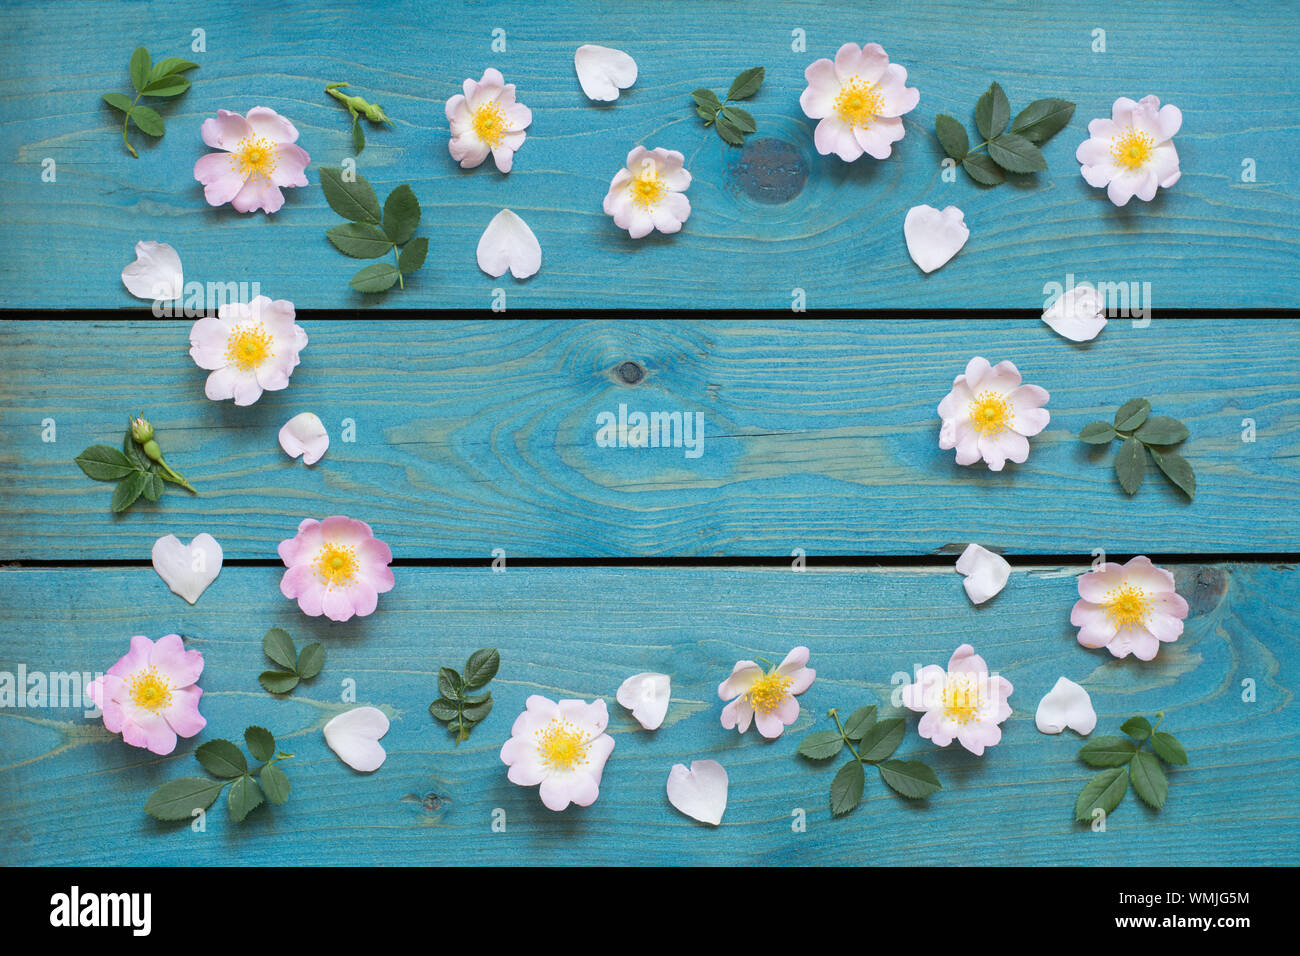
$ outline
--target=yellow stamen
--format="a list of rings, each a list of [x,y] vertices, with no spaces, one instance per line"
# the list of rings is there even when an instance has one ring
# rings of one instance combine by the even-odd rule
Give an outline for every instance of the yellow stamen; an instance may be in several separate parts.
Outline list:
[[[314,562],[318,579],[330,589],[350,586],[356,579],[359,566],[354,547],[337,544],[333,542],[327,542],[315,556]]]
[[[266,138],[249,136],[240,140],[235,150],[228,155],[232,166],[244,179],[269,178],[278,166],[279,150],[277,146]]]
[[[1144,627],[1152,607],[1151,599],[1144,590],[1125,583],[1106,592],[1103,606],[1106,614],[1118,630]]]
[[[757,713],[772,713],[788,696],[788,688],[793,684],[793,677],[784,675],[774,670],[760,678],[752,685],[746,695],[753,710]]]
[[[228,362],[244,371],[257,368],[274,355],[272,348],[273,341],[260,322],[249,322],[236,326],[228,338],[226,356]]]
[[[1111,153],[1114,163],[1131,171],[1138,170],[1150,160],[1154,147],[1154,142],[1151,136],[1130,126],[1125,128],[1112,142]]]
[[[669,189],[655,168],[647,168],[637,175],[631,182],[628,187],[634,203],[641,208],[647,211],[652,211],[662,202]]]
[[[940,700],[945,717],[949,720],[963,726],[978,718],[985,704],[981,677],[969,672],[958,672],[948,675]]]
[[[152,665],[131,675],[127,680],[127,688],[130,698],[137,706],[155,713],[170,706],[172,695],[172,685],[167,679],[161,676]]]
[[[882,91],[879,84],[866,82],[856,75],[842,87],[834,100],[834,110],[841,120],[850,127],[868,128],[884,108]]]
[[[500,105],[495,101],[488,101],[479,106],[474,112],[472,119],[472,128],[476,135],[492,149],[500,146],[506,133],[510,130],[511,125]]]
[[[584,734],[570,721],[557,717],[536,733],[538,751],[543,763],[552,770],[570,771],[588,762],[590,742]]]
[[[969,415],[973,427],[984,437],[996,437],[1009,428],[1014,420],[1014,411],[1005,394],[989,390],[978,393],[968,407]]]

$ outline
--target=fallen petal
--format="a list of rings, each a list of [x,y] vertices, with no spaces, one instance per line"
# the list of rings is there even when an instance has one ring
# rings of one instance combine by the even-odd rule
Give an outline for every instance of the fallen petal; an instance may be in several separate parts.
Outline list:
[[[327,744],[347,765],[360,772],[370,772],[380,768],[386,757],[386,752],[378,742],[389,730],[389,719],[378,707],[362,706],[338,715],[326,724],[323,731]]]
[[[282,448],[292,459],[301,456],[304,464],[311,465],[318,461],[329,447],[328,433],[318,416],[310,412],[304,412],[290,419],[280,430],[278,438]]]
[[[725,770],[718,762],[711,760],[692,761],[689,771],[683,764],[676,764],[672,767],[667,783],[667,797],[674,807],[689,817],[715,826],[720,824],[727,805],[728,776]]]
[[[182,297],[184,285],[182,265],[178,253],[168,244],[151,241],[140,241],[135,245],[136,260],[123,269],[120,277],[130,293],[138,298],[153,301],[172,301]]]
[[[608,102],[618,99],[620,90],[631,86],[637,78],[637,66],[633,58],[621,50],[590,44],[579,47],[575,54],[574,61],[579,81],[585,95],[593,101]]]
[[[1089,283],[1081,283],[1060,294],[1043,313],[1042,320],[1056,332],[1066,338],[1076,342],[1090,341],[1098,335],[1107,323],[1104,300],[1095,287]]]
[[[669,703],[671,691],[670,679],[668,675],[653,673],[641,673],[628,678],[621,684],[616,696],[618,703],[631,711],[634,717],[645,730],[654,730],[662,725]]]
[[[964,222],[964,215],[959,208],[951,205],[941,211],[928,205],[920,205],[911,208],[905,217],[904,232],[909,254],[915,263],[926,273],[933,272],[951,260],[964,245],[969,237],[970,233]]]
[[[152,547],[152,563],[155,570],[172,591],[193,605],[220,572],[223,559],[223,552],[218,542],[209,534],[203,533],[195,537],[189,545],[185,545],[174,535],[168,535],[158,539]]]
[[[1005,587],[1010,573],[1010,565],[1005,559],[975,543],[970,543],[956,562],[956,570],[965,577],[963,583],[966,592],[971,601],[977,605],[984,603],[997,594]]]
[[[1035,714],[1035,722],[1038,730],[1045,734],[1058,734],[1068,727],[1086,737],[1096,726],[1097,718],[1088,693],[1084,688],[1064,677],[1060,677],[1051,691],[1041,699]]]
[[[508,269],[517,280],[531,277],[540,269],[542,254],[539,242],[524,220],[510,210],[504,208],[493,218],[482,235],[477,247],[477,259],[479,267],[486,273],[494,278],[501,277]]]

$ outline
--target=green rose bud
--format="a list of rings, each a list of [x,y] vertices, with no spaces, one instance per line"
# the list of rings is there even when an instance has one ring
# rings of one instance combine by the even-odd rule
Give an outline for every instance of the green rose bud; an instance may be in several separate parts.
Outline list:
[[[146,456],[153,461],[161,463],[163,460],[160,448],[156,441],[151,438],[143,443],[143,450]]]
[[[150,441],[154,435],[152,424],[142,417],[137,417],[131,420],[130,427],[134,440],[140,443],[144,443]]]

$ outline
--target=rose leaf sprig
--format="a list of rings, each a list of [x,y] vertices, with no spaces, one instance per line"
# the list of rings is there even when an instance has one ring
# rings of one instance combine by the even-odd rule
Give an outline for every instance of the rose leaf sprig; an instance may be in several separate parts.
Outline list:
[[[152,63],[149,51],[143,46],[134,49],[129,62],[129,76],[136,93],[134,100],[118,92],[103,93],[102,98],[110,106],[124,113],[122,138],[131,156],[138,158],[138,154],[128,138],[128,124],[132,123],[144,133],[152,137],[161,138],[165,132],[164,120],[156,111],[139,103],[141,96],[160,97],[173,97],[181,95],[189,89],[191,81],[180,74],[199,67],[197,63],[179,58],[167,58],[156,64]]]
[[[376,194],[366,179],[358,173],[323,167],[319,176],[329,207],[349,222],[328,229],[326,234],[331,243],[346,255],[361,259],[374,259],[393,253],[396,263],[379,263],[361,268],[350,281],[351,287],[362,293],[381,293],[396,285],[404,289],[404,277],[422,268],[427,254],[428,241],[425,237],[411,238],[421,219],[421,207],[411,187],[405,184],[397,187],[388,196],[381,212]]]
[[[719,136],[727,143],[733,146],[742,146],[747,135],[757,131],[756,121],[749,112],[737,106],[727,104],[749,99],[755,95],[761,87],[765,76],[765,68],[760,66],[744,70],[731,83],[726,99],[721,99],[711,89],[701,88],[691,93],[697,113],[704,121],[706,126],[713,125]]]
[[[910,799],[923,799],[943,788],[933,769],[921,761],[889,760],[903,740],[906,726],[903,718],[877,719],[877,707],[869,704],[856,710],[842,723],[835,708],[827,713],[835,722],[837,730],[817,731],[804,738],[798,746],[798,754],[813,760],[828,760],[838,755],[846,746],[853,758],[841,767],[832,780],[830,791],[830,808],[833,816],[849,813],[862,801],[865,784],[865,765],[875,766],[885,784],[901,796]]]
[[[266,801],[279,806],[287,801],[291,788],[289,778],[277,763],[294,755],[277,750],[275,737],[265,728],[250,725],[245,732],[245,744],[253,760],[263,762],[260,767],[251,770],[243,753],[235,743],[222,738],[209,741],[196,748],[195,757],[212,777],[184,777],[164,783],[147,800],[144,809],[150,815],[162,821],[190,820],[198,811],[207,811],[226,787],[230,786],[227,802],[229,815],[235,822],[242,822],[251,811]]]
[[[957,120],[945,114],[937,114],[935,124],[937,137],[946,154],[962,166],[976,183],[986,186],[995,186],[1005,181],[1005,173],[1029,173],[1046,170],[1047,165],[1039,147],[1070,123],[1076,104],[1061,99],[1049,98],[1034,100],[1011,120],[1009,101],[998,83],[994,82],[976,103],[975,123],[984,141],[971,148],[965,127]],[[987,153],[976,152],[986,146]]]
[[[365,134],[360,122],[362,117],[377,125],[393,125],[380,105],[367,102],[363,97],[344,93],[340,90],[349,86],[345,81],[326,84],[325,91],[347,108],[352,119],[351,132],[354,152],[359,155],[365,146]]]
[[[1114,467],[1122,489],[1131,496],[1135,494],[1145,477],[1148,453],[1168,480],[1191,499],[1195,497],[1196,481],[1192,465],[1170,447],[1188,439],[1190,432],[1182,422],[1169,416],[1150,416],[1151,404],[1146,398],[1134,398],[1122,405],[1114,417],[1113,424],[1100,421],[1089,423],[1079,433],[1079,439],[1089,444],[1106,445],[1116,438],[1124,440],[1115,459]]]
[[[1165,715],[1159,711],[1154,727],[1144,716],[1132,716],[1120,728],[1128,737],[1106,736],[1090,740],[1081,747],[1078,757],[1091,767],[1104,769],[1090,780],[1078,797],[1075,806],[1075,817],[1078,822],[1091,822],[1099,808],[1107,815],[1114,811],[1127,791],[1130,781],[1139,798],[1154,810],[1160,810],[1167,800],[1169,783],[1160,761],[1176,766],[1188,765],[1188,756],[1180,742],[1172,734],[1157,730]],[[1150,751],[1141,749],[1146,742],[1150,744]]]
[[[448,730],[454,734],[458,743],[467,739],[472,728],[488,716],[493,706],[492,694],[473,695],[466,692],[482,689],[494,678],[499,668],[500,658],[497,649],[485,648],[472,653],[465,664],[463,674],[449,667],[441,667],[438,676],[439,697],[428,708],[434,718],[447,724]]]
[[[281,628],[272,628],[264,635],[263,642],[264,653],[277,667],[260,673],[258,680],[263,688],[273,694],[289,694],[302,680],[311,680],[320,673],[324,662],[324,648],[320,642],[312,642],[297,650],[291,636]]]
[[[141,496],[152,502],[158,501],[164,491],[164,481],[176,484],[193,493],[197,490],[180,474],[170,467],[165,460],[151,424],[141,416],[129,420],[120,451],[108,445],[91,445],[74,459],[85,474],[95,480],[118,482],[111,503],[112,512],[117,513],[125,511]]]

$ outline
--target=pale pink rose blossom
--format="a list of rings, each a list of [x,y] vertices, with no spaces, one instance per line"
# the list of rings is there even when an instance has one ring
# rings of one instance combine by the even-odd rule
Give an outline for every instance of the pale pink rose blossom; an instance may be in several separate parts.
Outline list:
[[[563,811],[570,803],[587,807],[597,800],[604,767],[615,746],[615,740],[604,731],[609,721],[605,701],[561,700],[557,703],[541,695],[527,697],[526,708],[514,721],[510,737],[501,748],[500,758],[509,767],[508,780],[519,786],[539,786],[539,795],[543,804],[552,811]]]
[[[1091,648],[1106,647],[1113,656],[1122,658],[1132,654],[1140,660],[1149,661],[1155,657],[1162,642],[1175,642],[1182,634],[1189,607],[1185,599],[1176,592],[1174,577],[1168,570],[1154,566],[1147,556],[1136,556],[1123,566],[1111,562],[1078,578],[1079,600],[1072,609],[1070,622],[1079,628],[1077,639],[1081,645]]]
[[[345,621],[354,616],[367,616],[376,609],[379,594],[391,591],[395,582],[391,569],[392,553],[385,543],[374,536],[371,527],[364,522],[337,515],[318,521],[310,518],[302,521],[295,536],[279,543],[278,552],[287,569],[279,585],[285,597],[297,600],[304,614],[315,617],[323,614],[334,621]]]
[[[87,685],[87,695],[103,712],[104,725],[112,733],[121,733],[124,742],[160,755],[173,753],[178,737],[193,738],[206,726],[206,719],[198,712],[202,691],[196,684],[204,666],[203,655],[197,650],[186,650],[179,634],[168,634],[155,642],[144,636],[132,636],[128,653],[117,661],[103,677]]]
[[[1002,733],[999,725],[1013,713],[1007,701],[1013,690],[1012,684],[1003,677],[990,674],[986,663],[969,644],[962,644],[954,651],[946,670],[938,665],[927,665],[918,672],[916,681],[902,689],[902,703],[909,709],[923,714],[918,723],[918,733],[938,746],[946,747],[956,738],[965,749],[978,756],[1001,740]]]
[[[730,676],[718,686],[719,698],[728,702],[721,713],[721,724],[726,729],[736,729],[743,734],[753,722],[762,736],[772,739],[780,736],[786,726],[791,725],[799,717],[800,707],[795,697],[808,689],[815,680],[816,671],[806,666],[810,653],[808,647],[798,646],[791,650],[780,665],[766,672],[755,661],[743,660],[736,663]]]
[[[993,367],[982,356],[970,359],[964,373],[955,378],[952,390],[939,404],[938,411],[942,421],[939,443],[941,449],[956,449],[956,463],[969,466],[982,458],[993,472],[1002,470],[1007,460],[1019,463],[1026,461],[1029,451],[1028,437],[1038,434],[1048,424],[1050,416],[1044,407],[1049,399],[1049,392],[1037,386],[1022,384],[1021,374],[1012,362],[1004,361]]]
[[[203,122],[200,132],[205,144],[221,151],[203,156],[195,163],[194,176],[204,187],[205,200],[212,206],[220,206],[228,202],[241,213],[260,209],[269,214],[277,212],[285,202],[281,188],[308,186],[305,170],[310,161],[309,153],[295,144],[299,134],[293,124],[270,108],[255,107],[246,116],[220,109],[218,115]]]
[[[907,71],[901,64],[891,63],[884,49],[875,42],[861,47],[849,41],[840,47],[833,61],[825,58],[814,61],[804,72],[808,85],[801,95],[800,104],[806,116],[818,120],[814,135],[816,150],[823,155],[834,154],[846,161],[854,161],[866,153],[877,160],[890,157],[893,142],[903,139],[905,131],[901,117],[916,107],[919,101],[919,90],[906,87]]]
[[[683,153],[662,148],[648,149],[639,145],[628,153],[624,167],[615,173],[603,202],[603,211],[612,217],[618,228],[627,230],[631,238],[642,238],[656,229],[665,234],[677,233],[691,213],[690,202],[684,194],[691,184],[692,176],[684,167]]]
[[[1161,108],[1158,97],[1149,95],[1137,102],[1125,97],[1118,98],[1113,105],[1111,119],[1097,118],[1089,122],[1089,138],[1076,149],[1076,159],[1081,165],[1082,177],[1093,187],[1106,187],[1108,197],[1115,206],[1124,206],[1134,196],[1144,201],[1153,200],[1158,188],[1170,188],[1181,176],[1178,154],[1172,140],[1182,125],[1182,112],[1170,103]]]
[[[308,342],[306,332],[296,322],[294,305],[286,300],[272,300],[259,294],[249,304],[225,303],[219,307],[217,317],[203,317],[192,326],[190,355],[200,368],[211,370],[205,385],[205,395],[212,400],[234,399],[235,405],[246,406],[258,401],[264,391],[282,390],[288,386],[290,375],[299,363],[299,354]]]
[[[445,114],[450,126],[449,152],[462,168],[478,167],[491,153],[498,171],[508,174],[512,169],[514,153],[520,149],[526,137],[525,130],[533,120],[529,108],[516,101],[516,85],[505,83],[501,72],[488,67],[480,80],[465,79],[462,93],[454,95],[445,102]]]

